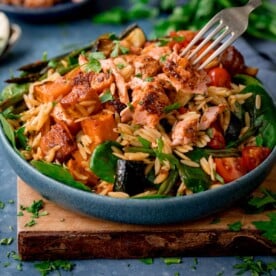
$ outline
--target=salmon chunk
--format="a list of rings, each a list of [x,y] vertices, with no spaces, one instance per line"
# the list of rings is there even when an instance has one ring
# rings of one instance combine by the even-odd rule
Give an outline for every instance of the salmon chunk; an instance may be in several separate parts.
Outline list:
[[[40,145],[41,150],[43,155],[45,156],[49,153],[51,149],[56,148],[54,159],[62,163],[63,162],[67,160],[70,155],[76,148],[76,144],[74,140],[68,131],[60,124],[54,124],[48,132],[41,138]]]

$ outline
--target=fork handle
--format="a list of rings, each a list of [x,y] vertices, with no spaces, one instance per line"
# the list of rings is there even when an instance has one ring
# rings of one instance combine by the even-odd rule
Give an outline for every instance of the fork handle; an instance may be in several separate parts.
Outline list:
[[[249,0],[247,4],[246,5],[246,6],[250,6],[251,7],[251,11],[258,7],[258,6],[262,5],[262,0]]]

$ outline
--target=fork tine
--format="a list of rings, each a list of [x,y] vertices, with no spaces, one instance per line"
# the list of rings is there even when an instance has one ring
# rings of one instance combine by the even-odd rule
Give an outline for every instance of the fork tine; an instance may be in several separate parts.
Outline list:
[[[213,39],[216,34],[224,28],[226,27],[224,26],[223,25],[221,20],[218,25],[216,27],[212,32],[208,34],[208,36],[203,39],[205,40],[201,40],[203,41],[198,45],[197,46],[188,56],[188,58],[192,58],[197,52],[211,40]],[[202,55],[203,56],[206,54]],[[205,50],[204,52],[206,52]],[[208,48],[209,50],[209,47]]]
[[[194,64],[198,63],[208,52],[221,42],[225,36],[226,37],[231,32],[227,26],[223,26],[224,30],[208,47],[194,60],[193,63]],[[209,41],[212,37],[210,35]]]
[[[217,14],[201,29],[188,45],[181,53],[180,56],[185,56],[188,52],[199,40],[203,38],[205,33],[209,31],[212,26],[218,22],[219,18],[218,15],[220,14]]]
[[[217,56],[221,53],[237,39],[238,35],[231,33],[231,35],[226,41],[222,43],[220,47],[219,47],[199,66],[199,69],[202,69],[209,63]]]

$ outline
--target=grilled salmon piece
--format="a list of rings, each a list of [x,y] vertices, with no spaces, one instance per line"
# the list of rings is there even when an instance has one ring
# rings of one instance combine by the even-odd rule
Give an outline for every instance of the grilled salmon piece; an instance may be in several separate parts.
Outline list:
[[[58,147],[57,151],[55,151],[54,161],[55,160],[61,163],[62,163],[67,160],[72,152],[77,148],[76,143],[71,135],[69,131],[60,124],[56,124],[52,125],[50,130],[43,136],[42,137],[40,143],[40,147],[43,155],[46,156],[52,148]]]

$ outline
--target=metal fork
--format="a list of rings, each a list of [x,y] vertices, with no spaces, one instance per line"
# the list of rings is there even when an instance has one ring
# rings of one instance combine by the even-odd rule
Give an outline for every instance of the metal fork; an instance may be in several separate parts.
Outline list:
[[[239,7],[233,7],[224,9],[217,13],[198,33],[194,38],[188,45],[181,53],[180,55],[183,56],[187,55],[188,59],[192,60],[192,64],[197,64],[202,58],[206,56],[210,50],[214,48],[220,43],[221,44],[203,63],[199,65],[199,69],[202,69],[221,53],[229,46],[240,36],[246,31],[248,25],[248,21],[249,15],[253,10],[262,4],[262,0],[249,0],[247,4],[243,6]],[[193,59],[193,58],[202,48],[202,47],[211,40],[213,42],[197,57]],[[196,48],[189,52],[194,45],[203,38],[207,33],[207,35]]]

